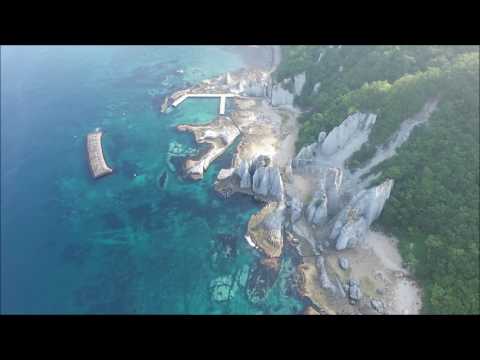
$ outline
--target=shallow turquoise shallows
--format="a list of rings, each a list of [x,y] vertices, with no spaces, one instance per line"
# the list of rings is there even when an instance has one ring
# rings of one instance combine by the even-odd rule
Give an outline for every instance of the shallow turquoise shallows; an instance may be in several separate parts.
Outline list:
[[[265,302],[254,305],[248,301],[242,280],[229,301],[219,302],[212,299],[212,285],[218,277],[233,281],[253,267],[260,256],[243,239],[249,217],[262,206],[249,197],[238,195],[225,201],[213,192],[213,182],[220,169],[229,165],[234,146],[211,166],[202,181],[188,182],[180,180],[167,161],[168,151],[198,151],[191,135],[175,132],[175,125],[182,123],[205,123],[214,119],[218,111],[218,99],[190,99],[167,114],[160,114],[161,99],[166,94],[206,79],[244,66],[239,55],[219,47],[207,46],[128,46],[33,47],[2,47],[1,52],[1,296],[3,313],[84,313],[215,314],[298,313],[302,307],[301,302],[287,292],[292,266],[290,258],[283,259],[281,274]],[[96,128],[102,129],[105,159],[115,173],[96,181],[91,178],[86,161],[85,136]],[[221,239],[232,239],[237,249],[236,256],[224,257],[221,251]]]

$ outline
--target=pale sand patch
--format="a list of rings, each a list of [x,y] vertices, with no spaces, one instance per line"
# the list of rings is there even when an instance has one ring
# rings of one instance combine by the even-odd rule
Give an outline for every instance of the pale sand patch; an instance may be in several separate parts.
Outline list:
[[[277,112],[281,118],[281,132],[283,137],[280,141],[277,153],[274,158],[274,162],[278,163],[278,166],[283,167],[287,165],[295,156],[295,143],[298,137],[299,127],[297,121],[297,113],[291,111],[283,110],[277,110]]]
[[[372,249],[379,259],[380,258],[385,267],[394,271],[402,271],[406,273],[406,270],[402,268],[402,259],[399,253],[397,248],[398,240],[393,237],[388,237],[381,233],[377,232],[369,231],[367,235],[366,241],[366,245]]]
[[[293,158],[295,153],[295,144],[298,133],[298,129],[296,132],[288,135],[280,142],[279,147],[276,153],[273,158],[273,162],[277,164],[277,165],[281,167],[285,167]]]
[[[300,199],[304,204],[309,201],[313,192],[313,183],[310,178],[305,177],[300,175],[295,174],[291,176],[292,182],[284,185],[289,188],[290,191],[288,193],[292,194],[296,197]]]
[[[241,146],[239,146],[238,151],[240,158],[247,160],[254,160],[257,156],[261,155],[265,155],[271,158],[275,154],[276,150],[276,144],[277,140],[273,136],[269,136],[268,132],[259,133],[260,131],[254,135],[249,136],[248,140],[242,142]]]
[[[391,311],[390,314],[402,314],[406,315],[410,314],[417,314],[420,312],[422,304],[421,299],[421,292],[420,290],[414,281],[407,279],[402,279],[398,281],[394,289],[394,293]]]
[[[310,281],[306,282],[305,293],[319,306],[326,307],[337,313],[354,313],[368,311],[370,298],[382,299],[386,309],[386,314],[418,314],[421,308],[421,292],[414,280],[399,275],[408,273],[402,267],[402,261],[396,245],[397,240],[378,232],[368,231],[366,246],[344,250],[340,252],[329,252],[324,254],[328,274],[332,283],[337,277],[344,282],[351,278],[359,280],[365,301],[365,310],[350,306],[347,301],[337,301],[326,296],[325,290],[321,289],[318,282],[314,280],[318,273],[314,268],[310,269]],[[348,258],[351,267],[346,272],[338,266],[339,255]],[[303,260],[314,266],[314,257]],[[301,245],[307,248],[312,245],[305,241],[301,241]],[[377,293],[377,289],[381,289],[385,292],[383,296]]]
[[[393,314],[419,314],[422,304],[421,298],[422,296],[421,291],[417,283],[412,279],[403,277],[399,279],[394,276],[390,276],[392,284],[391,289],[387,295],[388,300],[387,309],[388,313]],[[402,267],[402,259],[397,248],[398,238],[390,237],[378,232],[369,231],[367,235],[367,245],[373,252],[376,256],[381,261],[385,268],[394,272],[401,272],[408,276],[408,271]]]

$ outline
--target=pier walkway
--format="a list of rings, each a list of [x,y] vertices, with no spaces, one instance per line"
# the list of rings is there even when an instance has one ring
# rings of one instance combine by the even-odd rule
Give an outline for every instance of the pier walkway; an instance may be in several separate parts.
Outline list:
[[[219,114],[224,116],[225,112],[226,102],[226,98],[230,97],[234,97],[238,96],[236,94],[228,93],[222,93],[218,94],[210,93],[188,93],[181,96],[172,103],[172,107],[176,107],[189,97],[206,98],[219,97],[220,99]]]
[[[97,131],[87,135],[87,141],[86,143],[90,168],[92,175],[95,179],[109,174],[114,171],[109,167],[107,165],[104,159],[101,141],[102,133],[103,132]]]

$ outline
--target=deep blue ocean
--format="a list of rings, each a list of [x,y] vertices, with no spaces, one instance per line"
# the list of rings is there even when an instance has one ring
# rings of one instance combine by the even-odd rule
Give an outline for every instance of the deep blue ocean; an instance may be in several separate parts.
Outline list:
[[[262,206],[249,197],[240,195],[224,200],[214,193],[213,182],[220,169],[228,166],[235,146],[210,166],[203,181],[185,183],[167,165],[167,153],[173,144],[195,149],[191,135],[175,131],[174,126],[181,123],[203,123],[212,121],[218,114],[218,99],[189,99],[168,114],[160,114],[159,108],[164,95],[211,77],[246,66],[244,57],[223,47],[205,46],[13,46],[1,48],[1,309],[3,313],[32,314],[285,314],[301,312],[302,303],[288,294],[288,279],[293,267],[289,258],[283,259],[280,276],[264,302],[253,305],[245,296],[245,286],[240,284],[229,301],[219,302],[212,299],[212,282],[219,278],[234,280],[252,269],[259,256],[243,239],[249,217]],[[98,180],[92,180],[88,168],[84,137],[96,128],[102,128],[104,153],[113,174]],[[232,238],[237,250],[235,257],[221,256],[221,239]],[[159,186],[159,177],[166,171],[168,175],[164,186]]]

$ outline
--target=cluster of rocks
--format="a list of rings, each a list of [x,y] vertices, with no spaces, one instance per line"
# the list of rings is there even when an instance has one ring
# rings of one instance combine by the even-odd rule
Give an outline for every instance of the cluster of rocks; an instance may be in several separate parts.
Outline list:
[[[347,189],[341,189],[343,181],[343,163],[351,154],[359,149],[367,140],[372,127],[376,120],[376,114],[354,113],[346,118],[341,124],[328,133],[320,132],[315,143],[303,147],[292,162],[292,169],[295,174],[314,174],[317,180],[316,189],[312,199],[306,208],[306,220],[313,226],[325,226],[328,222],[329,226],[333,225],[326,240],[334,244],[337,251],[362,244],[370,225],[377,219],[380,214],[393,186],[393,180],[388,180],[376,187],[358,192],[348,203],[344,204],[346,200],[342,201],[342,197]],[[292,222],[297,221],[301,216],[300,203],[296,199],[288,202],[291,213]]]
[[[293,161],[292,166],[296,171],[301,172],[315,171],[318,166],[324,167],[327,164],[334,164],[337,166],[342,166],[344,161],[360,148],[367,140],[372,128],[376,121],[376,115],[357,112],[348,116],[341,124],[331,130],[328,135],[324,132],[320,132],[316,142],[302,148]],[[311,165],[314,169],[308,169]]]
[[[382,314],[385,312],[385,308],[384,304],[381,300],[375,299],[371,299],[370,304],[371,307],[377,312],[381,314]]]
[[[304,72],[299,74],[298,74],[292,78],[285,78],[282,82],[272,85],[270,92],[271,93],[266,96],[270,95],[271,102],[272,106],[293,106],[295,96],[299,96],[301,94],[306,81],[306,73]],[[292,93],[284,87],[289,86],[293,88],[294,92]]]
[[[330,295],[339,298],[346,298],[351,305],[358,305],[362,298],[362,293],[359,280],[350,279],[344,284],[337,275],[335,278],[335,282],[331,281],[327,270],[325,258],[322,256],[318,256],[315,264],[318,271],[318,280],[321,288],[327,290]],[[341,268],[345,270],[349,269],[349,264],[347,259],[340,256],[339,261]],[[380,309],[380,301],[375,302],[375,306]]]
[[[211,123],[206,125],[179,125],[175,128],[179,131],[187,131],[193,134],[196,142],[200,144],[206,144],[209,146],[207,151],[198,156],[187,158],[183,165],[184,176],[194,180],[202,179],[204,173],[212,162],[222,154],[233,142],[240,134],[239,130],[232,121],[231,118],[221,116]]]
[[[342,270],[347,270],[351,267],[350,266],[348,259],[344,257],[339,257],[338,261],[339,265]]]
[[[176,171],[174,164],[172,162],[172,158],[175,157],[184,157],[193,156],[197,154],[198,154],[198,150],[179,143],[175,141],[169,143],[169,148],[166,161],[169,168],[172,172]]]
[[[290,212],[290,220],[293,226],[304,214],[307,222],[314,226],[324,226],[333,215],[338,212],[339,201],[342,182],[343,172],[338,168],[328,168],[318,175],[316,186],[316,190],[308,204],[304,204],[301,200],[294,196],[289,195],[286,202]]]
[[[370,189],[361,191],[355,196],[352,199],[346,207],[341,210],[337,217],[330,234],[329,239],[335,242],[335,246],[337,250],[342,250],[349,247],[354,247],[360,245],[364,242],[366,233],[373,221],[377,219],[381,212],[387,199],[389,198],[391,190],[393,186],[393,180],[387,180],[379,185]]]
[[[268,73],[264,71],[249,69],[242,69],[235,72],[227,72],[226,74],[219,77],[217,88],[236,94],[254,97],[267,97],[270,82]]]
[[[270,202],[261,211],[251,217],[248,224],[247,235],[250,240],[268,257],[280,257],[283,247],[283,235],[284,207],[283,203]]]
[[[327,211],[327,202],[328,202],[326,194],[323,187],[314,193],[313,197],[310,203],[306,209],[306,216],[308,222],[314,225],[323,225],[326,223],[328,214]]]
[[[280,202],[284,200],[284,187],[279,168],[275,166],[270,166],[271,160],[267,156],[261,155],[251,162],[247,160],[240,160],[239,165],[234,172],[240,179],[240,189],[250,189],[254,195],[259,195],[267,199]]]
[[[348,286],[348,293],[350,304],[354,305],[359,303],[362,297],[362,293],[360,288],[360,284],[358,280],[350,279],[347,284]]]
[[[324,289],[330,291],[334,296],[337,292],[337,287],[330,281],[325,265],[325,261],[323,256],[319,256],[316,262],[316,266],[319,272],[320,286]]]

